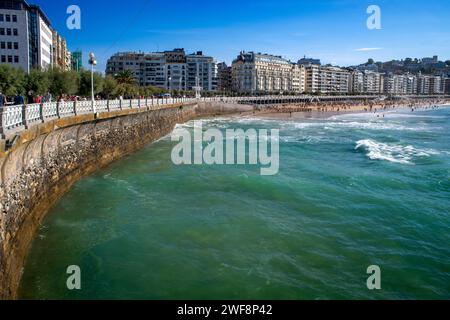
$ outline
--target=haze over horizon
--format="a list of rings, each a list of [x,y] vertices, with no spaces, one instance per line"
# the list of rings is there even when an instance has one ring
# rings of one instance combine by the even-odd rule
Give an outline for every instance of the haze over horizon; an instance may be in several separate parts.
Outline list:
[[[162,1],[134,0],[132,5],[124,6],[123,1],[89,1],[85,0],[71,1],[29,0],[34,4],[40,5],[50,19],[54,28],[67,40],[69,50],[82,49],[86,61],[88,52],[95,52],[99,63],[97,70],[103,72],[108,58],[116,52],[127,51],[139,51],[148,52],[170,50],[174,48],[185,48],[186,52],[202,51],[207,55],[215,57],[218,62],[224,61],[229,64],[242,50],[269,53],[295,61],[304,56],[321,59],[323,63],[343,66],[358,65],[372,58],[376,61],[385,61],[396,59],[429,57],[437,54],[442,61],[450,58],[450,27],[445,19],[450,11],[450,4],[444,0],[430,0],[424,5],[422,1],[414,0],[377,1],[355,0],[326,0],[318,2],[293,0],[277,1],[262,0],[253,2],[242,2],[232,0],[225,2],[199,0],[193,3],[177,0],[167,3]],[[381,8],[382,30],[369,30],[365,24],[369,16],[366,12],[368,5],[376,4]],[[67,7],[73,4],[80,6],[82,19],[81,30],[67,30]]]

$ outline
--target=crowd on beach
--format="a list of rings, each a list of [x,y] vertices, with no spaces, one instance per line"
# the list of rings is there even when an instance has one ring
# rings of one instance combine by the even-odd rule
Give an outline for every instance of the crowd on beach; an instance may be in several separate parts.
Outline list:
[[[434,108],[440,105],[449,104],[450,101],[445,99],[417,99],[413,100],[397,100],[399,101],[389,100],[364,103],[360,101],[352,101],[340,102],[334,101],[306,103],[284,104],[270,106],[257,110],[263,113],[288,113],[292,116],[293,113],[302,112],[319,112],[323,113],[328,112],[336,113],[345,112],[370,112],[376,114],[390,109],[394,109],[398,107],[409,107],[413,112],[419,108]]]

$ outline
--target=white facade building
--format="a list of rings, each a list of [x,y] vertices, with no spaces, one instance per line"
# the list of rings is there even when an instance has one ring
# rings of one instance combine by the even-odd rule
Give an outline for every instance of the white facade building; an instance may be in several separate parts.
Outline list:
[[[350,73],[348,70],[336,67],[330,66],[322,66],[315,64],[309,64],[305,65],[306,73],[306,92],[311,93],[334,93],[347,94],[351,85],[350,77]]]
[[[184,49],[175,49],[170,51],[151,53],[141,53],[129,52],[117,53],[108,59],[106,73],[114,76],[126,70],[133,72],[137,82],[141,86],[152,86],[162,88],[168,90],[194,90],[197,84],[201,87],[203,91],[217,91],[217,65],[215,61],[212,57],[204,56],[202,52],[197,52],[186,56]]]
[[[6,63],[23,69],[28,72],[30,67],[29,62],[28,22],[28,11],[17,6],[15,9],[4,9],[8,7],[0,3],[0,63],[4,64]]]
[[[300,93],[303,87],[304,79],[303,67],[295,66],[289,61],[279,56],[250,52],[241,52],[239,56],[233,61],[232,68],[232,87],[234,91],[241,93],[278,93],[295,91]]]
[[[0,63],[6,63],[22,69],[27,72],[34,68],[48,68],[52,65],[53,37],[53,33],[50,21],[40,7],[35,5],[29,5],[26,1],[20,0],[0,0]]]

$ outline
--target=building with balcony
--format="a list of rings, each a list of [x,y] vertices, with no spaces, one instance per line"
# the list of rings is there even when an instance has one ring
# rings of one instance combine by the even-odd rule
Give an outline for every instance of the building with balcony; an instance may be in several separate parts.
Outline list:
[[[187,72],[187,90],[193,91],[197,86],[202,88],[203,91],[216,91],[218,88],[218,71],[217,64],[213,58],[208,56],[203,55],[202,50],[197,52],[186,56]]]
[[[57,66],[64,70],[70,70],[70,54],[67,49],[66,41],[52,28],[50,20],[39,6],[30,4],[24,0],[0,0],[0,64],[8,64],[21,69],[28,73],[33,69],[48,69],[52,67]]]
[[[232,90],[232,68],[229,66],[224,62],[217,64],[218,72],[218,91],[223,92],[231,92]]]
[[[106,70],[106,74],[116,75],[123,71],[128,70],[134,74],[137,83],[141,86],[152,86],[162,88],[168,90],[193,90],[198,86],[204,91],[217,91],[217,66],[214,58],[203,55],[202,51],[187,55],[183,49],[175,49],[170,51],[150,53],[122,52],[114,55],[108,59]]]
[[[71,70],[71,54],[67,48],[66,40],[61,37],[56,30],[53,30],[53,45],[52,47],[53,57],[52,61],[53,67],[57,67],[65,71]]]
[[[311,93],[318,93],[327,94],[334,93],[345,94],[349,93],[350,89],[350,71],[341,68],[330,66],[322,66],[315,64],[308,64],[304,65],[306,72],[306,92]]]
[[[239,56],[232,62],[232,87],[234,91],[241,93],[280,93],[293,91],[298,92],[303,88],[304,79],[303,67],[295,66],[289,61],[279,56],[250,52],[241,52]]]

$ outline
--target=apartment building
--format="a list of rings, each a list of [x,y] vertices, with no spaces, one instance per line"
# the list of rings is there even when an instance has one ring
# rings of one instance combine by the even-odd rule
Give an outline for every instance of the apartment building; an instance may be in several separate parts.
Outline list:
[[[271,93],[288,92],[293,89],[293,71],[296,71],[291,62],[279,56],[250,52],[241,52],[237,58],[232,62],[232,87],[234,91],[241,93]]]
[[[319,93],[337,93],[344,94],[348,93],[349,81],[350,72],[347,70],[336,67],[327,66],[319,68]]]
[[[420,94],[440,94],[444,93],[445,86],[442,82],[444,81],[442,77],[441,76],[437,76],[425,75],[419,74],[417,77],[417,93]]]
[[[443,77],[442,81],[443,85],[443,92],[446,94],[450,94],[450,77]]]
[[[30,40],[32,43],[31,48],[34,52],[35,56],[32,60],[32,66],[44,69],[49,69],[52,65],[52,54],[53,34],[50,21],[40,7],[35,5],[30,5],[30,31]],[[38,50],[33,50],[34,47]]]
[[[306,92],[311,93],[321,93],[325,94],[332,93],[346,94],[350,92],[350,87],[353,85],[358,86],[358,84],[351,84],[350,78],[351,74],[348,70],[336,67],[330,66],[322,66],[314,64],[308,64],[304,66],[306,70]]]
[[[417,78],[418,85],[417,92],[419,94],[428,94],[430,93],[431,83],[430,78],[431,80],[431,76],[425,75],[419,75]]]
[[[53,30],[53,44],[52,48],[53,52],[53,67],[57,67],[65,71],[71,70],[71,53],[68,51],[66,41],[60,36],[56,30]]]
[[[364,71],[363,89],[363,93],[368,94],[379,94],[383,92],[384,80],[383,76],[380,73],[372,71],[366,70],[368,71]]]
[[[213,57],[205,56],[202,51],[197,51],[197,52],[186,56],[187,76],[186,83],[187,90],[193,91],[197,86],[202,88],[203,91],[216,91],[218,87],[218,68],[216,63]]]
[[[385,76],[384,81],[384,91],[386,94],[395,95],[404,95],[408,93],[407,90],[407,80],[405,75],[401,75],[389,74]]]
[[[217,66],[214,58],[205,55],[200,51],[187,55],[183,49],[176,49],[169,51],[150,53],[123,52],[115,54],[107,61],[106,74],[115,75],[126,70],[133,72],[137,82],[141,86],[153,86],[169,90],[194,90],[195,87],[200,86],[203,91],[216,91],[218,83],[217,74]]]
[[[352,70],[351,72],[350,70],[349,87],[349,92],[356,94],[364,93],[364,72],[363,72],[359,70]]]
[[[320,77],[320,69],[321,69],[320,65],[314,64],[305,64],[304,67],[306,72],[305,75],[306,79],[305,80],[305,91],[308,93],[318,93],[319,91],[321,78]]]
[[[31,67],[30,57],[29,53],[31,41],[29,41],[28,33],[30,14],[30,7],[25,2],[19,1],[4,1],[0,1],[0,64],[9,64],[22,69],[28,72]]]
[[[442,84],[442,78],[439,76],[431,76],[430,79],[430,94],[443,94],[441,82]]]
[[[229,66],[224,62],[217,64],[218,72],[218,91],[223,92],[228,92],[232,91],[232,68]]]
[[[407,74],[406,76],[405,74],[406,88],[406,94],[410,95],[414,95],[417,94],[418,85],[417,80],[417,76],[409,74]]]
[[[67,52],[67,46],[64,40],[58,35],[53,30],[49,19],[39,6],[29,4],[23,0],[0,0],[0,63],[5,64],[9,64],[15,67],[20,68],[27,72],[34,68],[46,69],[51,68],[54,64],[60,66],[66,70],[68,65],[69,55]]]
[[[290,86],[288,90],[292,93],[305,93],[306,91],[306,69],[304,65],[300,64],[292,64],[292,73]]]

